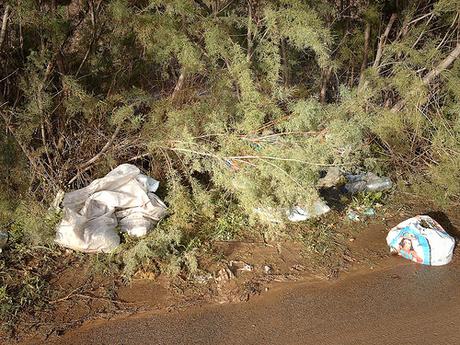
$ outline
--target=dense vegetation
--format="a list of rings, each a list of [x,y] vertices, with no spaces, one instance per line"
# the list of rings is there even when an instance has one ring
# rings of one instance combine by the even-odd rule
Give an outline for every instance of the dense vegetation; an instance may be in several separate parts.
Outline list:
[[[19,243],[46,244],[53,216],[42,217],[57,191],[80,188],[122,162],[137,164],[167,187],[159,192],[170,206],[170,216],[150,240],[140,242],[125,255],[129,275],[137,262],[158,255],[174,261],[180,248],[196,248],[204,231],[224,240],[245,226],[255,207],[308,205],[319,196],[316,185],[320,174],[330,166],[338,166],[344,171],[369,170],[393,175],[405,187],[446,204],[460,200],[460,89],[459,0],[409,1],[336,0],[332,1],[256,0],[4,0],[1,5],[0,52],[0,226],[10,229]],[[179,262],[195,267],[190,251]]]

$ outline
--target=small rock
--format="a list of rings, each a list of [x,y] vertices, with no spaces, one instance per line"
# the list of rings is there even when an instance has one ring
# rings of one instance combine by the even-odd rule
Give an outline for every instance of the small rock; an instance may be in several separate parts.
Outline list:
[[[243,261],[235,261],[231,260],[229,265],[232,270],[235,271],[235,270],[251,272],[254,268],[254,266]]]
[[[264,269],[263,267],[265,273],[268,274],[272,273],[273,270],[271,266],[267,265],[264,265]]]
[[[252,265],[245,263],[244,263],[243,267],[238,270],[245,271],[253,271],[253,265]]]
[[[349,242],[354,242],[355,240],[354,236],[353,238],[352,236],[350,239],[349,237]]]

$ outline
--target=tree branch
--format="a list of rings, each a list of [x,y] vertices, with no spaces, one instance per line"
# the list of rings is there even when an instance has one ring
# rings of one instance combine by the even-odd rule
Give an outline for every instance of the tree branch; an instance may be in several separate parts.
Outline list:
[[[394,22],[397,18],[397,14],[393,13],[391,16],[384,32],[380,38],[377,50],[375,59],[372,67],[378,69],[383,53],[383,49]]]
[[[184,81],[185,77],[185,73],[186,72],[182,71],[175,86],[174,90],[171,96],[171,99],[174,100],[182,88]]]
[[[10,5],[6,5],[1,28],[0,35],[0,48],[1,50],[6,34],[7,24],[9,13],[11,9]]]
[[[252,5],[250,0],[248,0],[248,11],[247,30],[247,62],[249,63],[251,59],[252,53],[253,44],[252,37],[252,33],[251,29],[252,23]]]
[[[210,7],[205,4],[207,3],[205,3],[201,0],[195,0],[195,4],[196,3],[202,8],[209,14],[213,12],[212,11]]]
[[[112,145],[121,128],[121,122],[116,128],[114,133],[113,133],[111,137],[104,146],[97,154],[87,161],[81,165],[78,169],[79,170],[77,174],[67,183],[70,184],[76,180],[82,173],[86,171],[90,168],[92,164],[102,157],[102,156]]]
[[[0,115],[3,119],[5,124],[5,128],[9,131],[24,154],[33,169],[34,175],[36,172],[42,176],[46,181],[47,179],[49,183],[54,184],[53,179],[46,173],[46,169],[43,164],[40,160],[35,160],[34,158],[22,141],[14,129],[10,124],[10,122],[7,116],[4,112],[0,110]],[[6,102],[2,104],[0,106],[1,107],[7,104]]]
[[[363,59],[362,64],[360,70],[360,82],[362,82],[363,78],[364,71],[367,67],[368,60],[369,46],[370,36],[371,30],[371,26],[369,22],[366,22],[366,24],[364,36],[364,48]]]
[[[440,63],[423,78],[423,83],[426,85],[430,83],[435,78],[443,71],[446,69],[459,57],[460,53],[460,42],[459,42],[454,50]]]
[[[422,80],[423,84],[426,85],[430,84],[436,77],[440,75],[440,73],[447,69],[460,55],[460,42],[458,42],[456,48],[443,60],[433,69],[428,73],[425,76]],[[402,99],[394,105],[390,111],[394,112],[400,111],[403,108],[406,100]]]

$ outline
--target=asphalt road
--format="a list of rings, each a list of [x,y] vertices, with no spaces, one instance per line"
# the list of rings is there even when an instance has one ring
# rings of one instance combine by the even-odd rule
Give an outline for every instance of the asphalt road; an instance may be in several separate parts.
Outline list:
[[[286,284],[246,303],[206,306],[184,311],[165,312],[89,325],[71,331],[59,339],[55,339],[55,344],[125,344],[207,344],[218,345],[281,344],[285,345],[296,344],[382,344],[427,345],[460,344],[460,262],[458,258],[449,265],[441,267],[428,267],[408,262],[400,266],[402,258],[390,258],[394,263],[394,267],[386,270],[357,275],[351,275],[334,282]]]

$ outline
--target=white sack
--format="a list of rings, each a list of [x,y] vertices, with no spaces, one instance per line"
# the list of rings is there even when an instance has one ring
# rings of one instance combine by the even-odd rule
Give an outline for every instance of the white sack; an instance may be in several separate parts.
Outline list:
[[[452,259],[455,241],[437,222],[430,217],[425,215],[419,215],[403,222],[390,230],[386,239],[391,251],[396,253],[405,258],[421,264],[437,266],[448,264]]]
[[[57,228],[56,242],[65,247],[84,252],[109,252],[117,247],[120,242],[120,238],[115,229],[119,223],[121,230],[137,237],[145,235],[154,224],[166,215],[166,206],[153,192],[157,190],[159,182],[148,176],[141,174],[138,168],[130,164],[122,164],[102,178],[95,180],[87,187],[65,194],[63,202],[64,216]]]

